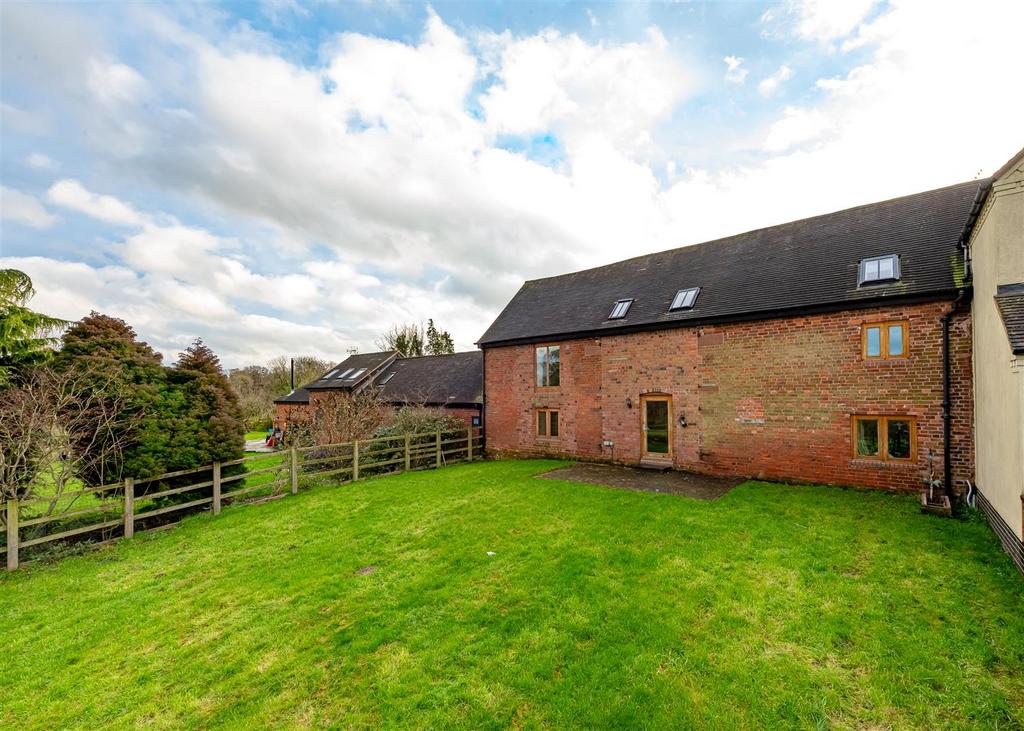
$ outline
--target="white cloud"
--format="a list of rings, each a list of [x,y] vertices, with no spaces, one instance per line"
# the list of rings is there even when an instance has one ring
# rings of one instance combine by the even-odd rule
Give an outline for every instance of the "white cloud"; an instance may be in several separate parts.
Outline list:
[[[133,68],[124,64],[96,58],[89,60],[86,71],[86,85],[99,102],[113,107],[133,103],[143,96],[147,88],[146,80]]]
[[[774,122],[770,127],[763,145],[763,149],[770,152],[780,152],[788,150],[798,145],[817,139],[829,129],[830,121],[823,113],[816,109],[803,109],[791,106],[784,108],[783,117]]]
[[[563,137],[568,147],[598,136],[625,153],[648,153],[653,146],[651,130],[660,121],[668,117],[676,106],[692,92],[695,83],[691,75],[675,58],[664,35],[656,28],[649,28],[645,42],[609,46],[587,43],[575,35],[564,36],[553,30],[523,38],[514,38],[507,34],[493,39],[491,48],[499,53],[497,83],[484,94],[481,100],[489,128],[497,133],[529,135],[553,130]]]
[[[822,43],[828,43],[850,35],[864,20],[879,0],[789,0],[781,6],[771,9],[762,16],[762,22],[770,27],[781,23],[797,36]]]
[[[136,211],[129,205],[112,196],[96,194],[89,191],[77,180],[69,179],[62,179],[53,184],[47,192],[47,198],[51,203],[109,223],[128,226],[141,226],[147,221],[146,217]]]
[[[59,168],[59,164],[54,160],[48,156],[42,153],[30,153],[25,160],[25,164],[30,167],[35,169],[51,171]]]
[[[55,223],[57,218],[48,212],[38,199],[33,196],[5,186],[0,186],[0,219],[19,223],[37,229],[47,228]]]
[[[750,71],[742,66],[744,58],[730,55],[722,58],[727,67],[725,78],[727,81],[735,83],[743,83]]]
[[[788,65],[782,64],[775,73],[764,79],[759,83],[758,88],[759,93],[763,96],[770,96],[777,92],[782,84],[793,76],[793,71]]]

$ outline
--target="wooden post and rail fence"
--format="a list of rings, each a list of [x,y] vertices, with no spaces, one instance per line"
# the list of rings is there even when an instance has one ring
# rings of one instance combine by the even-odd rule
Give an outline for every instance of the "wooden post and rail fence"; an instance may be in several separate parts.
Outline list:
[[[473,460],[482,457],[482,432],[477,426],[464,430],[441,430],[375,438],[337,444],[294,447],[271,453],[254,453],[238,459],[142,478],[127,478],[123,481],[57,495],[4,500],[0,507],[6,523],[6,545],[0,547],[0,554],[6,554],[6,569],[18,569],[21,550],[53,542],[97,538],[89,543],[94,546],[112,543],[141,533],[166,529],[185,516],[206,508],[218,516],[227,500],[283,498],[286,489],[292,496],[299,491],[299,477],[336,477],[342,485],[370,476],[438,468],[445,464]],[[196,473],[208,473],[210,479],[162,490],[164,482]],[[231,468],[254,461],[278,458],[273,466],[232,473]],[[166,498],[208,490],[210,494],[168,504]],[[21,534],[33,528],[36,534],[46,525],[64,529],[27,538]],[[36,511],[37,506],[55,501],[67,503],[63,509]],[[99,512],[101,520],[81,525],[75,520]],[[71,509],[79,499],[88,497],[96,503],[80,509]],[[157,516],[165,516],[154,525],[140,529]]]

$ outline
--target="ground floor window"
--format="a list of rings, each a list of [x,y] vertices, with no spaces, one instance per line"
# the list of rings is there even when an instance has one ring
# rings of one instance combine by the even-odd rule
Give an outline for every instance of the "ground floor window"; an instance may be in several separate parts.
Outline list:
[[[855,458],[877,459],[883,461],[910,462],[916,460],[916,423],[913,418],[904,416],[854,416],[852,422],[853,454]]]
[[[537,432],[537,436],[546,437],[557,437],[559,434],[559,414],[558,410],[542,409],[537,411],[537,420],[536,424]]]

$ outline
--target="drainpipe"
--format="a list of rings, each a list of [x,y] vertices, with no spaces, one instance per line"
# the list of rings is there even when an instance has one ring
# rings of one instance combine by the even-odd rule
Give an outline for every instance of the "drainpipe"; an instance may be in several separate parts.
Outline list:
[[[481,453],[486,454],[487,431],[486,426],[486,410],[487,406],[486,389],[486,348],[481,348],[482,354],[482,370],[481,393],[481,403],[479,411],[481,418]]]
[[[943,399],[942,404],[943,426],[944,487],[945,494],[953,501],[951,453],[951,396],[950,331],[950,323],[953,315],[957,312],[960,305],[965,296],[965,290],[961,289],[948,312],[942,318],[943,385]]]

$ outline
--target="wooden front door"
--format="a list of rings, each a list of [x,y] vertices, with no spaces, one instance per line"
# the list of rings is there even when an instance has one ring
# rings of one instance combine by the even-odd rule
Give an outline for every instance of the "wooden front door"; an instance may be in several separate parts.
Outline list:
[[[643,438],[643,458],[671,461],[671,397],[648,395],[641,397]]]

